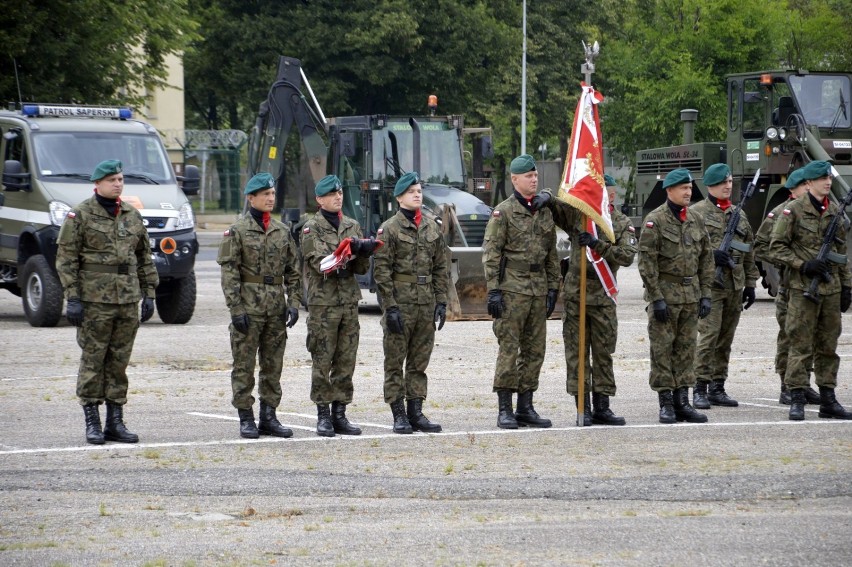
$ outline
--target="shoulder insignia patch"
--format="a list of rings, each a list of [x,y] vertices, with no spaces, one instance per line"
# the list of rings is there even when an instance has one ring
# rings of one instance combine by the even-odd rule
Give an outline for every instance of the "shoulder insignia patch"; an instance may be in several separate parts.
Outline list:
[[[494,210],[492,214],[493,217],[498,218],[501,216],[501,212],[498,210]]]
[[[229,236],[231,235],[231,231],[230,228],[224,231],[223,236]]]
[[[791,214],[791,210],[789,209],[784,209],[783,212],[784,215],[789,215]]]
[[[654,222],[650,221],[649,221],[645,223],[645,227],[648,228],[653,228],[654,226]]]
[[[634,228],[631,224],[629,227],[628,225],[628,231],[632,233],[635,233],[635,226]]]
[[[775,214],[773,212],[769,212],[771,213],[768,213],[767,218],[774,218]]]
[[[73,211],[69,211],[66,216],[69,218],[76,218],[76,213],[72,210]]]
[[[377,235],[379,235],[383,234],[384,230],[383,228],[379,228],[377,232]]]
[[[303,230],[303,234],[309,234],[310,232],[310,227],[305,227]]]

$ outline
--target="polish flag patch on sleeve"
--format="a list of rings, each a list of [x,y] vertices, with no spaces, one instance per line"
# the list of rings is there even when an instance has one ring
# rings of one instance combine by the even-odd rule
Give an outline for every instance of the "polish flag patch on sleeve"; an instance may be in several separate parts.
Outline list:
[[[498,218],[501,216],[501,212],[498,210],[494,210],[492,214],[492,215],[494,218]]]
[[[774,218],[775,214],[773,212],[769,212],[771,213],[768,213],[767,218]]]
[[[645,227],[648,228],[652,228],[654,227],[654,223],[653,221],[649,221],[645,223]]]
[[[310,232],[310,227],[305,227],[303,230],[303,234],[309,234]]]
[[[231,235],[231,231],[230,229],[226,229],[223,233],[223,236],[229,236]]]
[[[76,213],[73,211],[69,211],[66,216],[69,218],[76,218]]]
[[[632,233],[635,233],[635,227],[631,226],[628,226],[628,231]]]
[[[377,235],[382,235],[384,231],[383,228],[379,228],[377,232]]]
[[[787,216],[791,214],[791,210],[787,209],[784,209],[783,212],[784,215]]]

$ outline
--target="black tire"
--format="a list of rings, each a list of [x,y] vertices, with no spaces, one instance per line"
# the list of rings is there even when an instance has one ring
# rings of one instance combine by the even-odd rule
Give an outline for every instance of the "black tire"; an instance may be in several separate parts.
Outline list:
[[[165,285],[159,286],[157,290],[156,306],[159,317],[164,324],[185,324],[190,320],[194,312],[196,301],[196,277],[193,270],[187,277],[169,282]]]
[[[63,290],[58,278],[43,255],[33,255],[26,262],[19,278],[22,302],[26,317],[32,327],[55,327],[62,316],[63,302]]]

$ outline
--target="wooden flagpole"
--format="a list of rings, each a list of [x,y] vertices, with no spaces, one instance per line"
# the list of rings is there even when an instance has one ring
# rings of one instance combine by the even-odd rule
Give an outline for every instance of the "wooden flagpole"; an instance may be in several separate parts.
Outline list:
[[[580,257],[579,322],[578,345],[579,343],[578,366],[577,424],[580,428],[584,426],[585,372],[585,357],[586,353],[585,342],[586,296],[586,274],[587,270],[586,251],[586,247],[581,247]],[[586,227],[587,222],[587,218],[584,213],[581,217],[581,226]]]

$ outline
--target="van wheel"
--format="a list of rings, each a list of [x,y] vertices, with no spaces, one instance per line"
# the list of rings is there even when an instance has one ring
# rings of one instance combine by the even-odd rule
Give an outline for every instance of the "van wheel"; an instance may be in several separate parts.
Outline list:
[[[193,270],[187,277],[162,284],[157,289],[156,303],[157,311],[162,322],[169,324],[185,324],[190,320],[194,312],[196,300],[196,277]]]
[[[29,323],[34,327],[51,327],[56,326],[62,316],[63,300],[63,292],[60,282],[43,255],[34,255],[29,258],[25,264],[20,279],[22,304]]]

